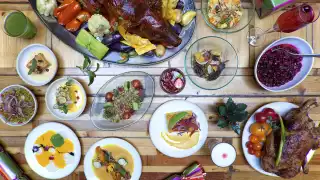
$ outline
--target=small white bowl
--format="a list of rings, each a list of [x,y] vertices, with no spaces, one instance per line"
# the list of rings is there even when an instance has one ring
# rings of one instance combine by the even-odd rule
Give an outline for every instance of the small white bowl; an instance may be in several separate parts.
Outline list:
[[[41,44],[31,44],[23,49],[19,54],[17,57],[16,64],[16,69],[21,79],[26,83],[33,86],[42,86],[50,82],[55,76],[58,68],[58,64],[57,59],[53,52],[48,47]],[[38,53],[43,53],[46,58],[46,60],[52,65],[48,68],[50,72],[44,72],[41,74],[34,74],[28,75],[29,70],[26,66],[29,61]]]
[[[69,77],[66,77],[58,79],[51,83],[46,92],[45,97],[46,105],[49,112],[57,118],[61,120],[72,120],[80,116],[84,110],[86,105],[87,99],[87,98],[85,90],[81,84],[76,80],[72,78],[69,78],[70,79],[72,79],[75,84],[77,84],[80,88],[80,92],[83,96],[83,105],[78,111],[65,114],[59,110],[53,108],[56,103],[56,93],[58,88],[61,85],[65,84],[68,80],[68,78]]]
[[[261,83],[258,78],[257,75],[257,67],[260,59],[265,52],[271,48],[278,45],[283,44],[290,44],[294,46],[299,50],[300,54],[313,54],[313,50],[309,43],[305,41],[305,40],[298,37],[284,37],[272,43],[263,50],[257,59],[255,65],[254,69],[254,73],[256,80],[262,88],[263,88],[269,91],[276,92],[280,92],[285,91],[291,89],[301,83],[308,75],[311,70],[313,65],[314,59],[313,57],[303,57],[302,62],[302,66],[300,72],[298,72],[292,80],[283,85],[276,87],[268,87]]]
[[[14,88],[20,88],[24,89],[32,96],[34,103],[34,110],[33,115],[28,119],[30,120],[28,120],[23,123],[12,123],[8,122],[4,116],[2,115],[0,115],[0,119],[6,124],[10,126],[22,126],[28,123],[33,119],[37,112],[38,108],[37,100],[34,94],[27,88],[23,86],[16,84],[14,85],[12,85],[8,86],[1,91],[0,94],[4,93],[5,92]]]

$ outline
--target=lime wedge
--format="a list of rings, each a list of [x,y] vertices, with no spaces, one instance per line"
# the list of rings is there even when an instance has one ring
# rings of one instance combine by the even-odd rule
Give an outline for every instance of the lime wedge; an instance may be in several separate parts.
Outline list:
[[[180,112],[176,114],[169,120],[168,128],[171,130],[181,119],[183,119],[188,113],[186,112]]]

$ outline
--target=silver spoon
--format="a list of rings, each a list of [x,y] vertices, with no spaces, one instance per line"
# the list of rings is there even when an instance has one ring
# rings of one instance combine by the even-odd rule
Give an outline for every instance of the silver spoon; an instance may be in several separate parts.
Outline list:
[[[270,50],[272,51],[271,52],[277,51],[281,50],[286,52],[287,53],[291,55],[297,56],[310,57],[316,57],[320,58],[320,54],[299,54],[293,53],[285,49],[281,48],[274,48]]]

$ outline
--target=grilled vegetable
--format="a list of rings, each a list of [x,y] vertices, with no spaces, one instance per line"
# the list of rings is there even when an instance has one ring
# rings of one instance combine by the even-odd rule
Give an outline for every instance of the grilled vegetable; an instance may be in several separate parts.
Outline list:
[[[161,57],[165,54],[166,50],[164,46],[162,45],[157,45],[155,50],[156,56]]]
[[[81,30],[76,38],[76,42],[81,46],[86,48],[95,56],[99,59],[102,59],[105,55],[108,52],[109,48],[97,40],[89,33],[86,30],[82,29]]]
[[[117,43],[114,43],[110,45],[109,46],[110,49],[114,51],[121,52],[129,52],[133,50],[133,49],[132,47],[127,45],[120,42],[115,42]]]
[[[102,39],[102,43],[106,45],[108,45],[119,42],[122,40],[122,36],[117,32],[114,33],[106,36]]]
[[[172,29],[179,35],[180,34],[182,30],[182,26],[180,24],[176,23],[173,27],[172,25]]]
[[[55,8],[57,7],[57,4],[56,0],[38,0],[36,1],[37,5],[37,10],[38,10],[40,14],[47,16],[51,15],[52,17]]]
[[[77,31],[80,27],[82,23],[78,20],[76,19],[74,19],[66,25],[66,29],[71,32],[73,32]]]
[[[196,12],[194,11],[190,11],[186,12],[185,14],[183,14],[182,18],[181,25],[186,26],[193,20],[196,15]]]
[[[91,33],[95,37],[102,37],[106,34],[108,34],[110,33],[110,29],[111,27],[108,20],[106,18],[99,14],[94,14],[88,21],[88,27]]]
[[[79,3],[75,1],[71,2],[73,3],[67,5],[58,15],[58,21],[60,25],[65,25],[70,22],[80,13],[81,9],[81,7]]]

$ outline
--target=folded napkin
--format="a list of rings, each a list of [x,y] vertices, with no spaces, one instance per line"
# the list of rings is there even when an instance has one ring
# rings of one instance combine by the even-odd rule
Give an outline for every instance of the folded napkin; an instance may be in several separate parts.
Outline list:
[[[199,163],[195,163],[185,169],[181,175],[177,175],[177,174],[171,176],[165,179],[166,180],[205,180],[206,173],[205,173],[203,168],[202,167]]]

